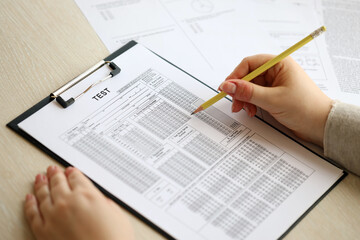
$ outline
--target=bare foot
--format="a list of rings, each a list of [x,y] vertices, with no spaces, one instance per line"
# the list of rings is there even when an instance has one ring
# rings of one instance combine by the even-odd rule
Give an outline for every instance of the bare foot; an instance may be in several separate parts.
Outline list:
[[[108,199],[77,169],[70,167],[63,171],[55,166],[48,167],[46,176],[41,174],[36,175],[34,190],[35,195],[29,193],[26,197],[25,206],[25,214],[33,233],[38,240],[47,239],[67,239],[65,240],[85,239],[89,240],[96,239],[109,240],[130,239],[134,239],[131,226],[122,209],[117,206],[114,202]]]

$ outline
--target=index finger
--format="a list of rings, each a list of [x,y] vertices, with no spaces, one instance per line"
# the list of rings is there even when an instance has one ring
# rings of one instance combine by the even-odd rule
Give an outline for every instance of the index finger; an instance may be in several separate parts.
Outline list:
[[[270,60],[275,57],[275,55],[267,54],[260,54],[256,55],[244,58],[241,62],[226,79],[226,80],[231,79],[241,79],[246,76],[246,75]],[[260,74],[260,76],[266,74],[266,70],[264,73]]]

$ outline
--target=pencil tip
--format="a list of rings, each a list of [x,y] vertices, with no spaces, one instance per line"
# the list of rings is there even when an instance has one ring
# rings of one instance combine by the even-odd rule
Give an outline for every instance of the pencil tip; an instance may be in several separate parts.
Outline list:
[[[202,106],[201,106],[199,107],[198,107],[195,111],[190,114],[193,115],[203,110],[204,110]]]

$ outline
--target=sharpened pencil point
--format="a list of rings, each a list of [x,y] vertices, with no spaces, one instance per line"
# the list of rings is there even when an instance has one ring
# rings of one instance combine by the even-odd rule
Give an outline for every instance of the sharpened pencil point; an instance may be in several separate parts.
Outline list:
[[[190,114],[193,115],[205,109],[201,106],[200,106],[192,113]]]

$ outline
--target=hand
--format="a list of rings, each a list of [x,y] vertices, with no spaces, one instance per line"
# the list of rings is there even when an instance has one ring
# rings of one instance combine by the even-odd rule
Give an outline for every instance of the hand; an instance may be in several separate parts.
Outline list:
[[[325,124],[333,101],[323,93],[315,84],[298,64],[289,56],[250,82],[245,81],[240,79],[275,56],[262,54],[249,57],[244,59],[218,88],[234,98],[232,108],[233,112],[237,112],[244,108],[248,115],[252,117],[256,114],[256,106],[260,107],[268,112],[279,122],[294,132],[299,137],[323,147],[323,140]]]
[[[66,240],[85,239],[89,240],[96,239],[133,239],[131,227],[123,211],[114,202],[107,198],[78,170],[71,167],[67,168],[65,172],[54,166],[50,166],[47,170],[47,175],[37,174],[34,189],[35,195],[29,194],[26,196],[25,209],[25,215],[34,234],[37,239],[62,239]]]

